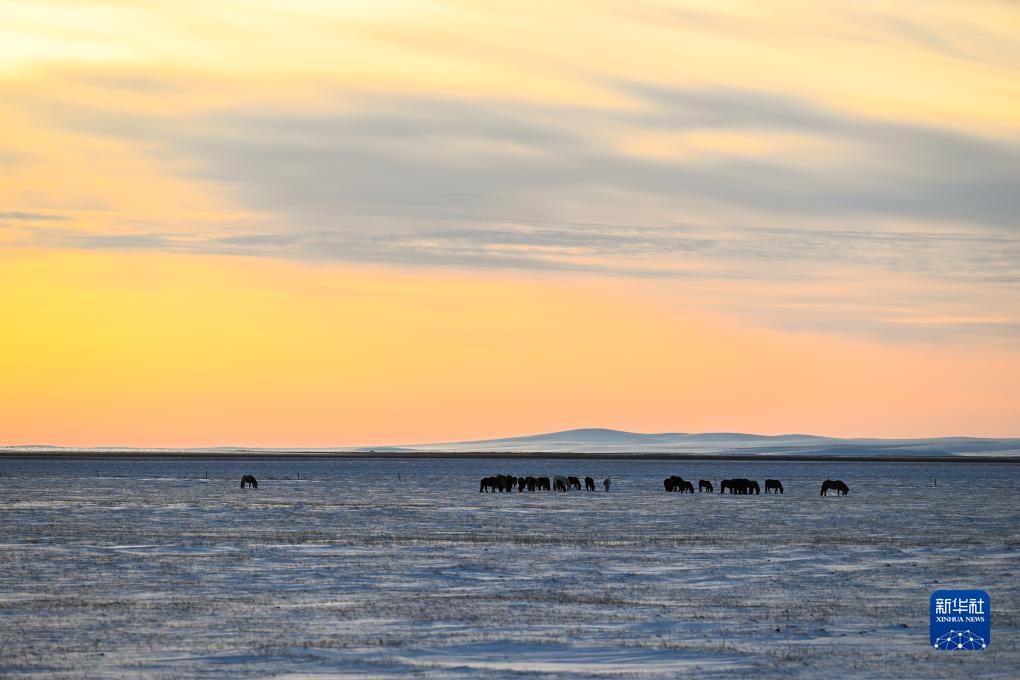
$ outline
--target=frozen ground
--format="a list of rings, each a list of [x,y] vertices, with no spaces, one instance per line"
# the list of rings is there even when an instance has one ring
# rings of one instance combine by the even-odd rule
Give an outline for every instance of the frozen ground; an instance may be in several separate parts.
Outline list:
[[[863,463],[403,460],[370,461],[0,460],[0,676],[93,677],[395,676],[416,673],[424,677],[550,677],[775,674],[804,676],[1015,677],[1020,664],[1018,613],[1020,602],[1020,465]],[[928,600],[937,588],[984,588],[992,597],[992,641],[987,651],[966,653],[938,652],[928,646]],[[612,493],[478,494],[478,478],[498,472],[612,477]],[[676,495],[662,492],[661,480],[672,473],[694,480],[738,476],[782,479],[785,496]],[[819,482],[829,476],[849,482],[851,496],[818,498]],[[261,480],[258,491],[240,491],[238,478],[249,471]]]

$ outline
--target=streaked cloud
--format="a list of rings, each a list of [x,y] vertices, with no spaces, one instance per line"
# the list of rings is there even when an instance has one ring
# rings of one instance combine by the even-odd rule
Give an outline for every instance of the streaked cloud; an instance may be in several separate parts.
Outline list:
[[[819,285],[837,278],[903,276],[969,287],[969,295],[1009,306],[1020,283],[1020,237],[1015,232],[1020,155],[1013,146],[969,133],[873,119],[832,111],[793,98],[735,89],[668,90],[623,84],[620,90],[647,103],[643,110],[607,111],[495,102],[428,100],[358,95],[335,113],[261,115],[243,111],[169,118],[141,116],[96,108],[46,114],[63,129],[132,146],[153,145],[195,185],[245,209],[245,215],[213,210],[202,219],[141,220],[129,225],[117,217],[86,230],[36,230],[26,242],[60,247],[142,249],[416,266],[574,272],[680,279],[689,284],[744,280],[767,316],[743,309],[740,314],[791,327],[822,326],[844,334],[851,327],[878,334],[904,334],[899,324],[831,293],[828,308],[842,311],[844,320],[791,305],[789,284]],[[619,141],[632,135],[707,134],[738,141],[723,148],[703,144],[676,158],[653,158],[631,153]],[[818,141],[742,152],[739,139],[773,139],[777,135]],[[889,289],[911,308],[940,303]],[[914,328],[913,334],[946,334],[942,324]],[[722,297],[706,296],[705,305],[733,309]]]
[[[51,222],[68,221],[73,219],[66,215],[49,213],[40,213],[21,211],[5,211],[0,213],[0,221],[33,222]]]

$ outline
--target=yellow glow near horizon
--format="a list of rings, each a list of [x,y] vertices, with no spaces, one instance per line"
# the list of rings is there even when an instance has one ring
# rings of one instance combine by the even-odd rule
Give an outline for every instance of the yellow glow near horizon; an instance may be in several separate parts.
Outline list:
[[[650,431],[672,429],[678,422],[691,431],[741,429],[770,433],[808,430],[833,435],[859,434],[859,422],[868,422],[874,435],[919,436],[979,429],[986,434],[1008,435],[1016,419],[1017,356],[995,349],[976,359],[949,348],[912,348],[908,353],[873,344],[738,327],[692,309],[666,316],[653,305],[632,302],[604,282],[492,276],[411,275],[371,268],[316,266],[228,257],[0,250],[0,315],[5,321],[0,354],[2,438],[3,442],[90,445],[190,446],[216,445],[325,446],[406,443],[486,437],[570,426],[615,425]]]

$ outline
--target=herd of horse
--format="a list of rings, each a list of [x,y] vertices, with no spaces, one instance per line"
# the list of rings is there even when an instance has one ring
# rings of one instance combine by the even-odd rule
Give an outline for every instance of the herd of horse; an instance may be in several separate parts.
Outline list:
[[[563,492],[581,489],[581,479],[574,476],[562,476],[544,477],[503,475],[501,474],[481,479],[479,491],[496,493],[548,491]],[[754,495],[762,493],[757,481],[744,478],[722,479],[719,492],[743,495]],[[664,479],[663,484],[666,492],[695,493],[693,483],[675,475]],[[849,495],[849,488],[843,481],[827,479],[822,484],[820,495],[825,496],[832,490],[838,495]],[[781,481],[774,479],[766,479],[764,485],[765,493],[785,493]],[[253,475],[243,475],[241,479],[241,488],[258,488],[258,482]],[[698,484],[698,492],[714,493],[714,486],[711,481],[702,479]],[[585,490],[592,492],[596,490],[595,480],[591,477],[584,477]],[[605,493],[610,490],[611,480],[607,478],[602,481]]]
[[[572,476],[534,477],[519,477],[511,475],[497,475],[481,478],[479,492],[496,492],[553,491],[564,492],[581,489],[581,478]],[[719,493],[727,493],[745,495],[761,494],[761,486],[754,480],[744,478],[722,479]],[[666,492],[695,493],[693,482],[674,475],[662,480]],[[837,495],[848,495],[850,489],[843,481],[827,479],[823,482],[820,495],[828,495],[828,491],[835,491]],[[774,493],[785,494],[782,482],[776,479],[766,479],[764,483],[764,494]],[[698,492],[715,493],[712,481],[703,479],[698,481]],[[585,488],[589,491],[595,491],[596,485],[593,477],[584,477]],[[603,485],[606,492],[610,490],[611,479],[604,479]]]
[[[541,477],[504,475],[503,474],[483,478],[480,483],[479,492],[525,492],[545,491],[564,492],[581,489],[581,479],[574,476],[565,476]],[[584,477],[584,484],[587,491],[595,491],[597,486],[593,477]],[[603,489],[608,492],[612,481],[607,478],[602,481]]]
[[[745,495],[756,495],[761,493],[761,488],[757,481],[745,478],[723,479],[720,485],[720,493],[727,493]],[[663,480],[664,487],[667,492],[694,493],[693,483],[676,476],[671,476]],[[849,488],[843,481],[827,479],[822,484],[820,495],[825,496],[830,491],[835,491],[837,495],[849,495]],[[764,494],[774,493],[784,494],[784,488],[781,481],[776,479],[766,479],[764,483]],[[708,480],[699,480],[698,491],[713,493],[714,489],[712,482]]]
[[[720,485],[720,494],[728,491],[732,494],[748,495],[761,493],[761,488],[757,481],[744,478],[736,478],[732,479],[724,479]],[[694,493],[693,483],[675,475],[664,479],[663,484],[666,492]],[[768,478],[765,482],[765,493],[784,493],[783,484],[778,480]],[[702,479],[698,484],[698,492],[714,493],[714,486],[711,481]]]

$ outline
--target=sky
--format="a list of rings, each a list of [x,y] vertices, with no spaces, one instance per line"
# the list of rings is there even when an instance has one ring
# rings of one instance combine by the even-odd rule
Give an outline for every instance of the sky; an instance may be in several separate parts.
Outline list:
[[[1013,2],[658,1],[438,2],[0,0],[0,426],[0,444],[168,446],[353,446],[481,439],[579,427],[611,427],[638,431],[729,431],[887,437],[1020,435],[1020,6]]]

